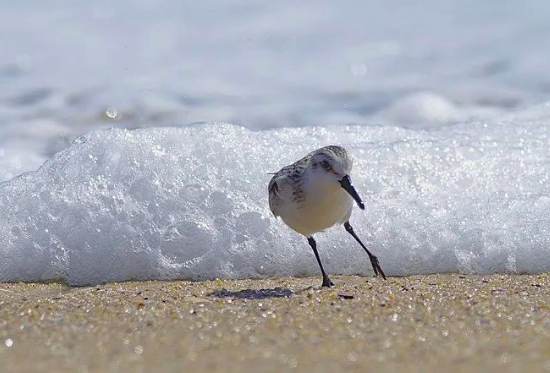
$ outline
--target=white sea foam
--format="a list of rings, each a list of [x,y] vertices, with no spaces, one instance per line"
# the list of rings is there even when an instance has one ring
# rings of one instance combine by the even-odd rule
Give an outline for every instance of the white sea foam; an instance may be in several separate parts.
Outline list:
[[[383,126],[279,129],[258,132],[227,124],[210,124],[179,128],[155,128],[135,130],[99,130],[82,137],[36,170],[0,185],[0,281],[42,281],[56,279],[79,285],[131,279],[174,279],[241,278],[283,275],[318,275],[318,267],[305,239],[271,216],[267,206],[267,175],[321,145],[338,144],[346,146],[355,159],[353,179],[368,208],[365,212],[355,210],[351,222],[378,257],[388,276],[435,272],[491,273],[495,272],[532,273],[550,270],[550,134],[548,106],[540,106],[519,117],[510,117],[490,123],[472,122],[427,131]],[[317,236],[322,256],[330,273],[371,273],[367,257],[341,227]]]

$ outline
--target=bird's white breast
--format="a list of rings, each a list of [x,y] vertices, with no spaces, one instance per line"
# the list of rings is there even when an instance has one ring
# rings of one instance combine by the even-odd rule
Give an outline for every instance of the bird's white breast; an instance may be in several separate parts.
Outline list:
[[[304,190],[305,198],[301,203],[288,203],[283,206],[279,214],[285,223],[294,230],[306,236],[322,231],[334,225],[345,223],[350,217],[353,205],[353,201],[349,194],[336,183],[327,184],[322,182],[318,183],[313,182],[306,185]]]

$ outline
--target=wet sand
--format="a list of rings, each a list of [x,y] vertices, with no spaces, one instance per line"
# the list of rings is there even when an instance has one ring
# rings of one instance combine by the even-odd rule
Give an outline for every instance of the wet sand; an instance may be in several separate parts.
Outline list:
[[[436,275],[381,279],[350,276],[332,276],[338,286],[330,289],[320,289],[320,278],[282,278],[258,280],[187,282],[128,282],[81,288],[72,288],[57,284],[0,284],[0,364],[2,372],[182,372],[251,372],[312,371],[320,372],[355,371],[459,372],[474,371],[550,371],[550,275],[533,276],[478,276]]]

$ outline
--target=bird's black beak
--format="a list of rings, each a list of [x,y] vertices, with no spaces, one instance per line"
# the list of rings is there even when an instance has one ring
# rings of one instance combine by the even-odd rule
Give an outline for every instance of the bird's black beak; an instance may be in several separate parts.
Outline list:
[[[354,199],[361,210],[364,210],[365,208],[364,204],[353,185],[352,186],[351,181],[349,175],[346,175],[339,181],[341,185],[342,188],[348,192],[353,199]]]

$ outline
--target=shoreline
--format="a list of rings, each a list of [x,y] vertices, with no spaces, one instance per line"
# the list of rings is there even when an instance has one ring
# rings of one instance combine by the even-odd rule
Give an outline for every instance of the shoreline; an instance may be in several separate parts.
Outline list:
[[[62,284],[10,283],[0,284],[0,364],[9,372],[36,371],[56,371],[113,372],[121,370],[167,372],[187,370],[196,371],[266,372],[291,371],[364,371],[366,367],[378,371],[393,371],[400,369],[425,372],[486,370],[513,371],[550,369],[550,275],[478,275],[438,274],[382,279],[353,276],[331,276],[336,286],[330,289],[320,289],[320,278],[277,278],[245,280],[123,282],[84,287],[71,287]]]

